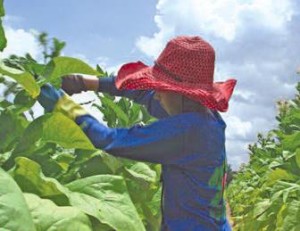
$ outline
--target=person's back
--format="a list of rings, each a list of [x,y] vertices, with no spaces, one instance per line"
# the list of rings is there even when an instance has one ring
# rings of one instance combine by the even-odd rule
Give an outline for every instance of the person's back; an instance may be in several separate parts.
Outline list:
[[[226,226],[226,218],[225,203],[223,197],[226,166],[226,156],[224,144],[225,139],[224,134],[225,125],[222,120],[216,118],[210,113],[188,113],[177,115],[179,123],[185,124],[189,128],[183,136],[182,150],[178,150],[182,154],[174,153],[177,157],[172,163],[162,164],[162,176],[164,188],[163,193],[163,210],[164,217],[162,225],[162,230],[219,230],[223,225]]]
[[[226,215],[225,202],[223,198],[226,176],[225,129],[226,125],[218,112],[207,108],[198,103],[179,94],[164,92],[155,97],[162,102],[171,116],[164,120],[176,121],[173,126],[179,126],[186,127],[185,132],[180,137],[178,142],[182,142],[181,147],[176,153],[166,154],[167,156],[172,155],[177,158],[172,158],[172,162],[169,162],[162,165],[162,180],[163,184],[162,207],[163,211],[162,230],[219,230],[221,226],[224,228],[220,230],[228,230],[228,224],[226,220]],[[161,131],[164,132],[174,132],[174,129]]]

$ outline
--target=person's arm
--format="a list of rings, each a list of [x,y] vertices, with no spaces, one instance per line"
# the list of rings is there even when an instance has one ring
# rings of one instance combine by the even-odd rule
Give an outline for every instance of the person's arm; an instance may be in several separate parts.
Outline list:
[[[177,117],[172,117],[158,121],[146,126],[137,125],[130,128],[109,128],[98,121],[90,115],[84,115],[79,117],[75,120],[89,138],[96,148],[101,149],[114,156],[126,158],[141,161],[165,164],[178,164],[182,158],[186,155],[184,148],[185,136],[193,128],[185,125],[183,118]]]
[[[113,96],[117,96],[124,97],[128,98],[139,104],[143,105],[148,109],[149,114],[157,118],[163,118],[168,117],[167,112],[163,109],[158,101],[154,99],[155,92],[150,90],[121,90],[117,89],[115,85],[115,81],[116,77],[109,77],[99,78],[95,76],[75,75],[64,76],[62,84],[62,89],[70,95],[82,92],[83,91],[95,91],[107,93]]]
[[[185,135],[193,128],[187,124],[182,116],[170,117],[169,118],[160,120],[147,126],[134,126],[130,128],[110,128],[101,123],[89,114],[79,105],[73,102],[71,98],[62,91],[55,88],[48,84],[42,87],[40,96],[37,98],[47,112],[60,112],[76,122],[81,128],[96,148],[104,150],[112,155],[131,159],[156,163],[169,164],[177,162],[182,156],[186,154],[184,148],[184,143]]]

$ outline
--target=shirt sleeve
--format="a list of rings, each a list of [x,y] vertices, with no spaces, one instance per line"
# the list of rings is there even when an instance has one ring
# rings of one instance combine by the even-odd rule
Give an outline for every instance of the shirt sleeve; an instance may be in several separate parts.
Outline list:
[[[169,116],[166,111],[162,108],[159,102],[160,101],[155,100],[154,97],[155,92],[152,90],[121,90],[117,89],[115,85],[115,81],[116,77],[107,77],[105,78],[100,78],[99,81],[99,89],[98,87],[99,92],[102,92],[107,93],[114,96],[119,96],[128,98],[139,104],[144,105],[147,109],[150,115],[160,119],[165,118]]]
[[[102,149],[108,153],[118,157],[122,157],[135,160],[155,163],[168,164],[174,163],[185,155],[184,144],[184,140],[185,134],[189,131],[189,127],[184,125],[183,118],[171,117],[157,121],[149,125],[145,126],[136,125],[130,128],[109,128],[98,121],[90,115],[85,115],[77,118],[76,123],[80,126],[96,148]]]

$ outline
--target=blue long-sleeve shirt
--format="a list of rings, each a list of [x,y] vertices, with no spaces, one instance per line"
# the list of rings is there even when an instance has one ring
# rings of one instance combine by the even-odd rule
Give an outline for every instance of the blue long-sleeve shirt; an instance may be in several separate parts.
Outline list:
[[[147,126],[136,125],[130,128],[110,128],[104,125],[89,115],[80,116],[75,121],[81,126],[84,122],[83,130],[95,146],[115,156],[137,160],[162,164],[163,194],[163,218],[161,230],[166,231],[188,231],[231,230],[226,218],[224,195],[224,189],[226,177],[225,129],[226,125],[217,111],[208,110],[201,112],[187,112],[170,117],[154,98],[154,91],[134,90],[117,90],[114,83],[115,78],[104,78],[100,80],[99,90],[117,96],[124,96],[146,106],[150,114],[160,119]]]

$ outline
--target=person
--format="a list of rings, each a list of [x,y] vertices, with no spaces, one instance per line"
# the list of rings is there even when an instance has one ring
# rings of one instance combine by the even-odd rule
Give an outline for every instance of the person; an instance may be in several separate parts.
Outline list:
[[[227,220],[224,196],[226,177],[225,123],[219,112],[226,112],[228,108],[228,103],[236,83],[236,79],[229,79],[224,82],[214,82],[214,74],[215,52],[212,46],[199,36],[177,36],[169,41],[166,46],[152,66],[148,66],[140,62],[128,63],[122,66],[115,77],[99,78],[94,78],[78,75],[71,75],[64,78],[62,86],[63,90],[57,90],[50,85],[45,85],[42,89],[39,100],[47,111],[59,111],[73,119],[83,130],[95,147],[103,150],[112,155],[145,162],[158,163],[162,164],[162,220],[161,231],[232,230]],[[95,90],[117,96],[126,97],[146,107],[151,115],[159,119],[146,126],[137,125],[129,128],[109,128],[90,115],[80,106],[72,101],[66,93],[73,94],[89,90]]]

